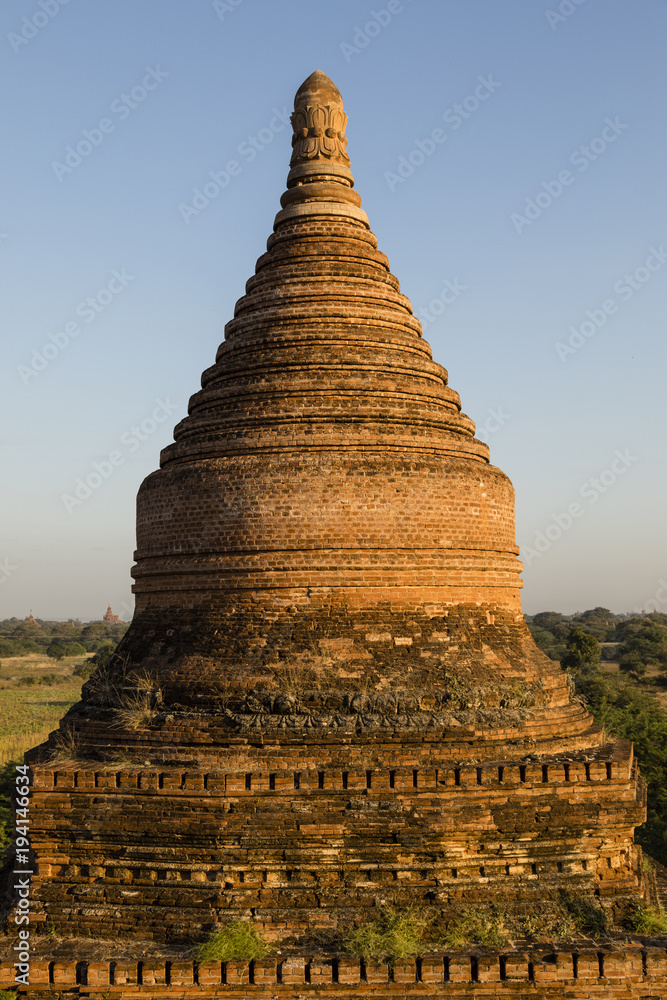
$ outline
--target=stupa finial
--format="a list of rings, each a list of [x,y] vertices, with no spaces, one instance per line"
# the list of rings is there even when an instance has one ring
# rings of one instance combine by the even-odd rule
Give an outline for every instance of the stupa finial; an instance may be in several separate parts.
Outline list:
[[[331,79],[319,69],[310,75],[302,84],[295,95],[294,110],[291,119],[294,133],[292,139],[293,150],[290,166],[322,159],[347,165],[351,162],[346,151],[345,129],[347,121],[340,92]]]

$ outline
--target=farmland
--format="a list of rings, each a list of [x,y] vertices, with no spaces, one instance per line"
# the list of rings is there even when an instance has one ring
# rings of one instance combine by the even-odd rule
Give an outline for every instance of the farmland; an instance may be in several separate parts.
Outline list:
[[[44,741],[67,711],[79,699],[83,677],[73,675],[74,670],[87,656],[67,657],[57,662],[47,656],[39,654],[30,654],[25,656],[4,658],[0,662],[0,764],[19,759],[26,750]]]

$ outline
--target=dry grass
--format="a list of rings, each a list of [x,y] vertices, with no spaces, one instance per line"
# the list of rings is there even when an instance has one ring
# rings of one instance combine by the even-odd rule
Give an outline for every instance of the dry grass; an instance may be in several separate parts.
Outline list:
[[[162,691],[156,678],[149,672],[145,670],[134,670],[125,675],[121,690],[115,689],[115,698],[116,726],[127,729],[137,730],[150,728],[163,702]]]
[[[64,766],[78,763],[85,758],[78,740],[76,736],[71,729],[66,729],[58,732],[54,737],[52,747],[45,762],[52,765],[55,764]]]
[[[135,730],[149,729],[157,714],[155,708],[151,707],[150,701],[143,692],[138,692],[133,694],[124,695],[120,705],[116,710],[115,726],[119,728]]]

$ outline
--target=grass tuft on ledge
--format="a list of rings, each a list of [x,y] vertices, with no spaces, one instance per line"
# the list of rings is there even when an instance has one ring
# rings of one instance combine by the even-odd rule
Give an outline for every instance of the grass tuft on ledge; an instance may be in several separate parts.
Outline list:
[[[233,920],[220,931],[212,933],[207,940],[196,947],[194,954],[196,961],[200,963],[207,961],[226,961],[237,960],[250,961],[263,958],[269,953],[270,947],[255,926],[242,920]]]

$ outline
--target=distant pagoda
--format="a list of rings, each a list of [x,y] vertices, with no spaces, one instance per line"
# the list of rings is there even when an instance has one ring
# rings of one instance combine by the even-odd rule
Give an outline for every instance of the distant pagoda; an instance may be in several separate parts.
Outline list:
[[[112,609],[110,603],[102,620],[107,623],[116,624],[121,624],[119,616],[113,613]]]
[[[657,957],[625,946],[529,944],[445,948],[441,934],[468,913],[554,920],[568,900],[612,920],[647,891],[632,831],[645,817],[645,800],[630,744],[607,738],[569,688],[567,675],[535,646],[522,617],[512,484],[495,466],[421,333],[421,327],[377,243],[353,186],[341,95],[328,77],[316,71],[296,92],[290,172],[272,234],[225,331],[225,339],[154,473],[143,482],[138,497],[134,619],[111,660],[83,688],[83,699],[60,724],[77,746],[78,764],[48,763],[59,736],[32,752],[34,784],[31,809],[33,915],[76,942],[76,958],[86,958],[86,936],[113,941],[103,962],[43,966],[44,982],[169,997],[189,986],[203,996],[249,997],[258,986],[286,995],[366,996],[370,985],[384,996],[533,997],[645,996],[660,975]],[[432,931],[420,955],[394,961],[349,956],[342,944],[350,930],[388,914],[424,915]],[[277,950],[261,960],[196,963],[184,948],[234,919],[251,922]]]

